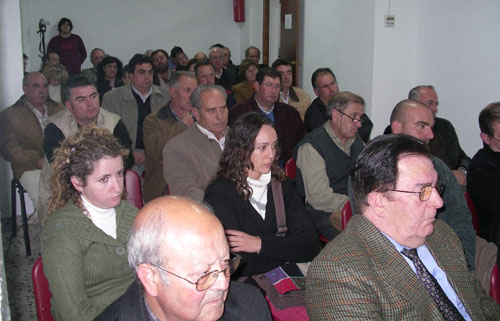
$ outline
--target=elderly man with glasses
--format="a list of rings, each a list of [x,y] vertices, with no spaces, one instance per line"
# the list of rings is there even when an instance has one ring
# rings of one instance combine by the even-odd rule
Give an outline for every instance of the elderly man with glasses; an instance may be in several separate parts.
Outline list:
[[[204,206],[187,198],[168,196],[155,199],[146,205],[139,213],[135,221],[128,243],[128,258],[130,266],[135,269],[138,280],[131,285],[125,294],[112,304],[99,316],[94,320],[119,321],[132,320],[141,321],[194,320],[266,320],[271,320],[270,314],[265,299],[256,288],[248,284],[230,282],[230,276],[238,266],[240,257],[231,258],[223,227],[217,218]]]
[[[439,177],[440,181],[444,183],[445,187],[443,195],[444,206],[438,210],[437,217],[447,223],[454,231],[458,236],[462,244],[468,264],[471,270],[475,270],[475,231],[472,224],[471,217],[462,189],[458,183],[449,167],[440,159],[433,155],[431,159]],[[432,128],[434,122],[434,118],[432,112],[424,103],[414,100],[403,100],[396,105],[391,113],[390,126],[393,134],[404,134],[412,136],[424,142],[427,146],[434,136]]]
[[[363,148],[364,144],[357,131],[362,125],[361,117],[364,113],[364,98],[350,92],[340,92],[329,101],[326,107],[329,118],[325,123],[308,134],[297,146],[294,151],[294,156],[297,165],[296,178],[297,189],[300,195],[305,198],[307,209],[318,231],[330,241],[339,233],[340,227],[336,224],[335,228],[331,222],[339,221],[341,209],[349,199],[348,194],[348,179],[352,165]]]
[[[308,272],[306,284],[306,299],[308,315],[313,320],[499,320],[500,308],[484,290],[475,274],[469,270],[459,238],[446,223],[436,218],[438,210],[443,206],[443,200],[439,194],[439,177],[427,146],[424,142],[409,136],[392,134],[377,137],[367,145],[360,154],[350,175],[354,199],[353,206],[360,215],[354,215],[344,231],[323,250],[312,262]]]

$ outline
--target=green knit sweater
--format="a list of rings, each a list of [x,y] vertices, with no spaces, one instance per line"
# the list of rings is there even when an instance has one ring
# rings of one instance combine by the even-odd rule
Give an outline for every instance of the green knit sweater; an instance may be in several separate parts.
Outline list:
[[[128,265],[127,241],[138,210],[123,200],[116,208],[117,239],[114,239],[95,226],[91,220],[85,216],[70,200],[64,207],[50,216],[43,228],[41,236],[42,260],[45,274],[48,280],[51,293],[51,311],[55,320],[92,320],[109,305],[124,293],[134,279],[134,272]]]

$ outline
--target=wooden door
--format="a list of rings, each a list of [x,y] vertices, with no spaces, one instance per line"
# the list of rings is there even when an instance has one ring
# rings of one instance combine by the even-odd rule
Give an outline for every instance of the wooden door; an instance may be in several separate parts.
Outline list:
[[[279,57],[290,61],[292,65],[293,75],[293,85],[296,86],[298,77],[298,66],[301,62],[298,60],[299,46],[299,19],[300,13],[299,0],[280,0],[281,7],[280,38]]]

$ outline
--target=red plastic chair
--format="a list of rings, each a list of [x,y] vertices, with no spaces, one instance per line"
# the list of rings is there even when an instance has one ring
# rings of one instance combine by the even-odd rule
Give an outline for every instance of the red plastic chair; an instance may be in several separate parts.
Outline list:
[[[141,182],[140,178],[138,174],[132,170],[126,170],[125,175],[125,181],[126,197],[126,201],[140,210],[143,206],[143,199],[142,195]]]
[[[39,257],[34,264],[32,270],[32,275],[33,289],[35,300],[37,313],[38,317],[38,321],[54,321],[51,313],[51,305],[50,300],[52,296],[49,287],[48,281],[44,275],[42,261],[41,257]]]
[[[342,221],[342,229],[344,230],[348,222],[353,215],[351,206],[350,201],[346,201],[348,202],[343,206],[341,215]]]
[[[490,295],[500,306],[500,274],[499,269],[497,263],[495,263],[492,272],[490,279]]]
[[[478,234],[479,226],[479,220],[477,211],[469,194],[466,190],[464,193],[464,194],[468,207],[472,215],[472,223],[474,228],[476,232],[476,234]]]
[[[294,159],[292,158],[291,158],[286,162],[285,167],[285,172],[288,177],[293,180],[294,178],[295,180],[296,172],[296,163]]]

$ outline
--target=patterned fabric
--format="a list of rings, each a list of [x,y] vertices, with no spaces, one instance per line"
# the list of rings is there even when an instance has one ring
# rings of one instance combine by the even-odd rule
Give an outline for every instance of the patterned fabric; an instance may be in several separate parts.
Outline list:
[[[406,256],[414,263],[417,273],[418,278],[422,281],[425,287],[435,302],[443,316],[445,320],[465,320],[453,304],[446,295],[442,289],[439,285],[437,281],[426,268],[421,260],[418,255],[416,249],[408,249],[404,248],[401,252]]]

